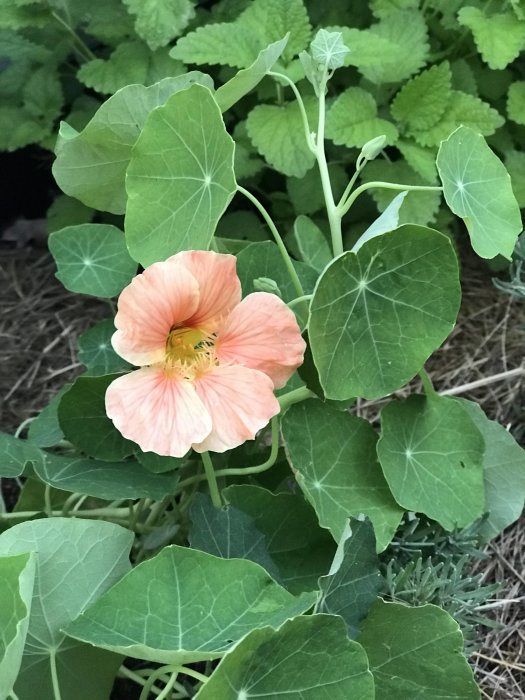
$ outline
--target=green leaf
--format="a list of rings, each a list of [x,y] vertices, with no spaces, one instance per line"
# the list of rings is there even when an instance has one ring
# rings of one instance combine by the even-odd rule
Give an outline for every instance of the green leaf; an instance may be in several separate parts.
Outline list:
[[[478,255],[485,258],[492,258],[500,254],[510,259],[518,236],[522,229],[520,210],[513,193],[510,178],[503,164],[488,146],[482,136],[465,127],[460,127],[445,141],[441,144],[437,158],[437,165],[447,203],[453,213],[463,218],[471,239],[472,246]]]
[[[309,329],[312,353],[327,397],[342,400],[357,396],[372,399],[382,397],[401,387],[419,371],[428,357],[446,338],[454,326],[460,299],[457,259],[450,239],[434,230],[412,225],[404,225],[393,231],[368,241],[357,253],[347,252],[336,259],[325,271],[319,280],[311,303]]]
[[[61,399],[58,410],[58,415],[60,426],[65,436],[75,447],[91,457],[110,462],[123,459],[133,453],[135,445],[120,434],[106,414],[105,405],[105,393],[108,386],[118,375],[113,374],[98,377],[86,376],[79,376]]]
[[[489,16],[476,7],[469,6],[461,8],[457,16],[459,24],[470,29],[475,43],[483,59],[491,69],[498,70],[503,69],[517,57],[525,46],[525,23],[518,20],[512,11],[501,13],[495,13]]]
[[[323,193],[321,180],[318,168],[312,168],[301,178],[297,178],[293,177],[287,178],[287,191],[291,202],[296,213],[309,215],[324,209],[326,206]],[[348,182],[348,177],[344,169],[341,165],[335,163],[327,165],[335,202],[341,197]]]
[[[59,186],[65,193],[77,198],[88,206],[117,214],[125,213],[127,198],[124,183],[125,174],[131,155],[131,151],[151,111],[164,103],[173,94],[197,82],[212,87],[213,83],[209,77],[199,72],[192,72],[173,78],[167,78],[148,88],[140,85],[130,85],[120,90],[102,105],[80,134],[62,122],[56,149],[57,158],[53,166],[53,174]]]
[[[483,459],[483,466],[485,497],[485,509],[489,516],[483,521],[477,531],[484,542],[490,541],[521,516],[525,502],[525,452],[504,427],[496,422],[489,420],[478,405],[470,401],[462,400],[460,402],[485,438],[485,451]]]
[[[419,175],[425,183],[433,184],[437,181],[436,158],[436,153],[435,149],[422,147],[418,145],[413,141],[409,140],[398,140],[396,146],[404,157],[411,169]]]
[[[28,431],[28,441],[33,444],[41,448],[51,447],[56,445],[65,437],[58,421],[58,406],[64,393],[71,387],[71,384],[66,384],[56,393],[47,406],[42,409],[37,417],[30,423]]]
[[[346,623],[348,636],[353,639],[357,636],[359,622],[365,617],[381,588],[383,583],[379,568],[379,560],[376,554],[376,540],[371,522],[351,519],[348,531],[343,534],[334,563],[329,575],[322,577],[319,581],[321,596],[316,606],[316,612],[324,612],[341,616]]]
[[[279,570],[269,554],[266,535],[258,530],[252,517],[230,505],[219,509],[214,506],[209,495],[197,492],[193,498],[190,513],[192,524],[188,538],[191,547],[219,557],[230,559],[235,558],[249,560],[259,564],[271,575],[273,579],[280,582]]]
[[[370,519],[374,527],[378,550],[382,551],[390,542],[401,519],[402,511],[392,497],[378,463],[375,450],[377,437],[372,427],[364,420],[331,408],[316,400],[311,400],[292,406],[285,414],[283,420],[283,435],[288,458],[300,486],[317,513],[320,525],[329,529],[336,542],[341,539],[349,516],[365,515]]]
[[[483,514],[484,504],[483,471],[482,463],[485,446],[482,435],[464,408],[455,399],[434,395],[425,397],[414,395],[403,401],[392,401],[384,407],[381,413],[381,436],[377,446],[377,451],[383,472],[395,499],[406,510],[420,512],[435,520],[448,530],[466,527]]]
[[[234,22],[211,24],[207,24],[179,39],[170,55],[187,63],[228,65],[235,68],[248,68],[257,58],[258,53],[271,44],[280,40],[290,31],[290,38],[282,56],[286,65],[293,57],[307,46],[310,36],[310,26],[307,13],[302,0],[254,0]]]
[[[511,84],[508,91],[507,110],[510,119],[519,124],[524,125],[525,123],[525,81],[518,81]]]
[[[424,71],[404,85],[397,94],[391,106],[392,116],[399,122],[405,125],[409,131],[413,129],[423,131],[433,126],[442,116],[446,109],[451,92],[451,74],[449,62],[443,62]]]
[[[95,213],[92,209],[87,207],[78,200],[66,195],[58,195],[54,200],[52,204],[47,211],[46,215],[47,223],[47,232],[51,233],[68,226],[81,224],[90,223],[93,218]]]
[[[21,475],[28,463],[35,464],[41,460],[40,450],[33,444],[5,433],[0,433],[0,453],[2,457],[0,464],[0,477],[15,478]]]
[[[66,628],[69,635],[100,647],[145,660],[173,664],[183,664],[221,657],[236,642],[253,629],[267,625],[278,627],[287,619],[303,612],[312,606],[316,594],[305,594],[296,598],[275,583],[259,565],[245,560],[218,558],[203,552],[176,546],[168,546],[153,558],[136,566],[133,570]]]
[[[52,657],[56,656],[58,683],[62,697],[78,700],[107,700],[118,668],[121,662],[121,657],[66,639],[63,628],[100,595],[130,569],[128,557],[133,540],[133,533],[112,523],[71,518],[45,518],[16,525],[0,535],[0,555],[13,555],[32,551],[35,557],[36,574],[27,639],[21,670],[15,685],[15,691],[19,700],[53,700],[56,696],[52,689],[50,663]]]
[[[301,215],[297,217],[294,223],[293,233],[296,244],[300,254],[305,263],[320,272],[328,265],[332,258],[330,247],[325,236],[319,228],[309,217]]]
[[[233,485],[223,491],[224,498],[232,507],[250,517],[256,530],[266,538],[267,552],[279,570],[279,581],[289,590],[295,594],[308,590],[317,590],[319,577],[328,571],[335,551],[335,546],[330,535],[326,530],[319,528],[315,512],[302,496],[284,492],[275,494],[258,486],[248,485]]]
[[[52,18],[49,7],[32,6],[24,6],[14,0],[3,0],[0,10],[0,28],[19,29],[34,27],[42,28],[46,26]]]
[[[525,153],[517,150],[513,150],[506,153],[505,166],[511,178],[511,182],[514,195],[520,208],[525,208]]]
[[[223,113],[229,109],[256,86],[272,68],[281,55],[285,48],[288,40],[288,33],[285,37],[261,50],[256,59],[248,68],[241,70],[226,83],[217,89],[215,95],[215,99]]]
[[[253,144],[271,167],[288,176],[302,177],[313,167],[315,160],[315,156],[310,150],[307,143],[300,110],[297,100],[280,105],[259,104],[250,111],[246,123],[248,134]],[[310,124],[314,123],[317,106],[317,99],[308,95],[303,101]]]
[[[326,136],[337,145],[345,145],[349,147],[363,147],[368,141],[383,134],[387,139],[386,143],[392,145],[397,141],[398,131],[394,124],[386,120],[377,118],[377,105],[372,95],[360,87],[350,87],[337,98],[328,112],[326,124]]]
[[[132,256],[145,266],[185,249],[207,249],[217,224],[236,190],[233,166],[234,143],[225,128],[219,108],[208,89],[200,85],[193,86],[169,98],[165,105],[152,111],[134,147],[126,176],[126,189],[129,196],[125,224],[128,247]]]
[[[92,224],[88,223],[67,227],[51,234],[49,238],[49,248],[57,266],[56,276],[68,290],[78,293],[107,298],[117,296],[131,281],[137,271],[137,264],[129,255],[123,233],[114,226],[107,224]]]
[[[187,466],[187,461],[183,458],[178,458],[158,455],[152,452],[144,452],[139,449],[135,449],[135,458],[150,472],[157,474],[162,474],[166,472],[171,472],[177,469]]]
[[[358,239],[350,251],[356,254],[363,244],[376,237],[380,236],[393,230],[398,227],[399,219],[399,210],[408,192],[404,191],[397,194],[390,203],[377,219],[372,223]]]
[[[124,0],[124,4],[128,7],[129,12],[136,16],[135,29],[139,37],[147,43],[150,49],[154,50],[167,45],[170,41],[181,34],[195,15],[195,10],[191,0],[135,0]]]
[[[411,608],[401,604],[377,600],[363,624],[359,639],[368,656],[376,687],[376,697],[391,700],[403,700],[421,698],[428,700],[440,700],[453,697],[457,700],[478,700],[479,694],[471,669],[463,652],[463,637],[457,623],[443,610],[433,605]]]
[[[33,553],[22,553],[17,555],[0,557],[0,589],[2,593],[2,604],[0,608],[0,697],[5,698],[11,697],[11,692],[16,681],[21,664],[28,626],[35,574],[35,561]]]
[[[310,46],[311,55],[316,63],[324,65],[330,70],[334,70],[343,66],[345,62],[345,57],[351,50],[344,44],[341,32],[330,32],[324,29],[319,29],[314,38]]]
[[[113,349],[111,342],[111,338],[115,331],[114,321],[111,319],[106,319],[98,322],[78,337],[78,360],[86,366],[87,370],[86,374],[91,376],[104,375],[110,374],[131,368],[131,365],[120,357]]]
[[[371,0],[370,4],[370,8],[373,14],[377,17],[383,19],[383,18],[387,19],[390,14],[398,10],[418,9],[419,4],[419,0]]]
[[[336,616],[324,615],[298,617],[288,621],[276,631],[269,628],[255,630],[248,635],[225,656],[211,677],[195,696],[196,700],[242,700],[255,697],[276,700],[281,697],[290,700],[330,700],[348,698],[371,700],[375,697],[372,677],[369,670],[366,655],[360,645],[346,638],[343,621]]]

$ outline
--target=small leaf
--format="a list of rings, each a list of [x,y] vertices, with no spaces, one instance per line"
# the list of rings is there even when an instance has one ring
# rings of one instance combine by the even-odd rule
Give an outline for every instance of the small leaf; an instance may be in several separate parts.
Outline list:
[[[145,41],[151,50],[165,46],[173,39],[181,34],[195,15],[195,10],[191,0],[124,0],[124,4],[128,7],[129,12],[136,16],[135,29],[139,37]]]
[[[413,129],[423,131],[433,126],[442,116],[445,111],[451,92],[451,72],[448,62],[433,66],[424,71],[404,85],[397,94],[391,106],[391,114],[398,122],[402,122],[409,130]]]
[[[505,166],[511,178],[512,190],[520,208],[525,208],[525,153],[517,150],[513,150],[506,153]]]
[[[233,167],[234,142],[226,131],[219,109],[209,90],[201,85],[195,85],[168,98],[166,104],[151,112],[134,147],[126,178],[128,201],[125,224],[127,242],[131,255],[144,266],[163,259],[184,249],[207,249],[218,221],[229,203],[236,189]]]
[[[452,697],[458,700],[479,700],[479,693],[471,669],[463,652],[464,640],[458,625],[448,613],[434,605],[427,605],[412,608],[396,603],[389,603],[378,599],[362,626],[359,641],[363,646],[368,656],[376,687],[376,697],[391,700],[406,700],[410,698],[424,698],[428,700],[439,700]]]
[[[329,244],[325,236],[315,223],[311,219],[306,216],[301,215],[296,218],[293,231],[295,242],[303,260],[314,269],[320,272],[328,265],[332,258]]]
[[[343,66],[345,62],[345,57],[351,51],[344,44],[341,32],[330,32],[324,29],[319,29],[314,38],[310,46],[311,55],[316,63],[324,65],[330,70],[334,70]]]
[[[369,670],[366,656],[361,646],[347,639],[342,621],[338,616],[323,615],[297,617],[288,621],[276,631],[266,627],[251,632],[225,656],[211,677],[195,696],[197,700],[242,700],[255,697],[270,700],[285,698],[289,700],[330,700],[348,698],[359,700],[374,700],[373,680]]]
[[[517,57],[525,46],[525,22],[519,21],[512,12],[496,13],[486,16],[483,11],[475,7],[467,6],[460,9],[457,16],[459,24],[469,28],[473,35],[474,41],[483,59],[491,69],[498,70],[503,69]]]
[[[375,237],[382,235],[397,228],[399,221],[399,210],[408,192],[407,191],[398,193],[382,213],[366,230],[359,238],[350,251],[356,254],[363,244]]]
[[[337,145],[345,145],[349,147],[362,147],[369,141],[378,136],[385,135],[389,145],[394,144],[398,137],[398,131],[394,124],[386,120],[377,117],[377,105],[372,95],[359,87],[350,87],[337,98],[328,112],[326,126],[326,136]]]
[[[525,125],[525,81],[518,81],[511,84],[508,91],[507,110],[510,119],[518,124]]]
[[[137,271],[137,264],[129,255],[123,233],[114,226],[107,224],[91,224],[87,223],[64,228],[51,234],[49,238],[49,248],[57,266],[56,276],[69,291],[106,298],[117,296],[131,281]]]
[[[40,451],[36,446],[26,441],[5,433],[0,433],[0,453],[2,456],[0,463],[0,477],[15,478],[21,475],[28,463],[36,464],[42,459]]]
[[[521,214],[512,190],[510,178],[503,164],[488,146],[482,136],[465,127],[460,127],[445,141],[441,144],[437,159],[437,166],[443,185],[444,196],[452,212],[463,218],[471,239],[472,246],[478,255],[485,258],[493,258],[499,254],[510,259],[518,236],[522,229]]]
[[[154,557],[140,564],[102,596],[67,628],[67,634],[96,646],[137,658],[162,663],[183,664],[221,657],[235,643],[253,629],[268,625],[278,628],[286,619],[300,614],[312,606],[316,594],[305,594],[296,598],[275,583],[260,566],[250,561],[234,559],[221,559],[200,551],[169,545]]]
[[[398,140],[396,146],[399,150],[412,170],[416,172],[422,179],[426,183],[433,184],[437,181],[436,157],[436,150],[432,148],[425,148],[417,144],[411,140]]]
[[[286,412],[283,421],[283,435],[288,458],[300,486],[317,513],[320,525],[329,529],[336,541],[340,540],[350,515],[356,517],[364,515],[370,519],[374,527],[378,550],[382,551],[390,542],[401,519],[402,511],[392,497],[377,460],[375,450],[377,437],[372,427],[364,420],[331,408],[316,400],[310,400],[293,406]]]
[[[87,207],[78,200],[66,195],[58,195],[54,200],[52,204],[46,212],[47,226],[48,234],[68,226],[89,223],[92,221],[95,213],[93,209]]]
[[[467,527],[483,514],[484,505],[483,470],[482,463],[485,446],[482,435],[464,408],[454,399],[435,395],[427,397],[413,395],[403,401],[392,401],[381,411],[381,436],[377,446],[377,451],[383,472],[396,501],[407,510],[423,513],[440,523],[447,530]]]
[[[111,338],[115,331],[114,321],[111,319],[105,319],[98,322],[79,336],[78,341],[78,360],[86,366],[87,370],[86,374],[92,376],[105,375],[128,369],[132,366],[121,358],[113,349],[111,342]]]
[[[51,447],[57,445],[64,437],[63,431],[61,430],[58,419],[58,406],[64,393],[71,387],[71,384],[66,384],[56,393],[47,406],[42,409],[37,417],[30,423],[28,433],[28,441],[41,448]]]

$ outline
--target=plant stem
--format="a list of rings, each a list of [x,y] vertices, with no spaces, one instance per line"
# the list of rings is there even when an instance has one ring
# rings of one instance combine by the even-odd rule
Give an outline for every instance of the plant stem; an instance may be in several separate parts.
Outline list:
[[[368,161],[364,158],[360,163],[359,158],[356,164],[356,170],[354,174],[347,185],[343,193],[337,206],[340,209],[350,193],[359,175],[364,168]]]
[[[286,304],[290,308],[296,307],[295,306],[300,303],[311,300],[313,296],[313,294],[308,294],[296,298]]]
[[[80,37],[70,25],[61,17],[57,13],[53,12],[51,14],[57,22],[63,26],[77,44],[79,49],[83,55],[84,59],[89,60],[93,60],[97,58],[90,49],[86,45]]]
[[[281,414],[290,406],[294,404],[305,400],[309,398],[315,397],[315,394],[306,387],[300,387],[277,398],[279,402],[281,409]]]
[[[425,394],[428,398],[434,397],[439,395],[434,388],[431,380],[428,374],[425,369],[420,369],[419,376],[422,382],[423,387]]]
[[[50,649],[49,652],[50,669],[51,673],[52,685],[54,697],[55,700],[61,700],[61,695],[58,681],[58,677],[56,663],[56,649]]]
[[[44,510],[47,516],[49,517],[52,512],[51,493],[51,488],[48,483],[45,485],[44,494]]]
[[[246,189],[237,184],[237,190],[249,199],[259,211],[265,220],[272,233],[288,271],[297,293],[300,296],[304,295],[304,291],[292,261],[281,237],[271,217],[260,201]]]
[[[312,143],[312,135],[306,112],[305,106],[299,91],[293,81],[287,76],[278,72],[269,71],[268,75],[285,81],[292,90],[298,103],[299,108],[301,115],[307,143],[310,151],[315,154],[315,148]]]
[[[176,682],[179,673],[178,671],[174,671],[171,676],[168,682],[164,688],[158,696],[158,700],[164,700],[169,697],[174,686]]]
[[[222,507],[222,502],[217,482],[216,475],[211,458],[208,452],[203,452],[201,456],[209,489],[212,502],[215,507],[220,508]]]
[[[129,508],[117,508],[113,509],[109,508],[101,508],[84,511],[79,511],[75,513],[75,517],[105,517],[122,519],[127,517],[129,513]],[[19,511],[21,512],[1,513],[0,516],[0,520],[5,519],[27,519],[33,517],[42,511]],[[49,517],[58,517],[62,516],[62,510],[55,510],[49,512]]]
[[[180,673],[192,677],[200,682],[204,684],[210,679],[206,676],[192,669],[184,666],[180,666]]]
[[[359,195],[369,189],[376,188],[380,188],[401,191],[442,191],[442,187],[438,186],[429,186],[407,185],[377,181],[372,181],[361,185],[353,191],[353,193],[349,195],[345,202],[338,205],[338,209],[341,216],[345,215]]]

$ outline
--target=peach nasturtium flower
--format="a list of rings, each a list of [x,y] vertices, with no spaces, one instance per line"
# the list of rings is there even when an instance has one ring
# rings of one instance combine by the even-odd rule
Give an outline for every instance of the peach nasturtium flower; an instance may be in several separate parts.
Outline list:
[[[140,368],[118,378],[111,383],[106,392],[106,412],[121,434],[137,443],[143,450],[178,457],[190,450],[223,452],[251,439],[280,409],[273,390],[283,386],[303,360],[305,345],[293,313],[277,296],[265,292],[252,293],[241,301],[241,285],[236,273],[236,260],[234,256],[204,251],[180,252],[163,262],[154,263],[133,279],[120,295],[115,320],[116,331],[112,338],[113,347],[121,357]]]

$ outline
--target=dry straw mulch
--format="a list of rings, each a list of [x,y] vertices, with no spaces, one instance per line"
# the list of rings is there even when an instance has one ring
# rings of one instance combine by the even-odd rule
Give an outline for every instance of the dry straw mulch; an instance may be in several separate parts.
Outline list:
[[[26,247],[13,250],[0,250],[0,425],[2,430],[12,432],[25,420],[37,414],[63,384],[81,372],[82,368],[76,358],[77,336],[95,321],[112,315],[109,306],[104,302],[68,293],[54,277],[54,264],[45,250]],[[522,378],[525,313],[525,302],[503,295],[494,288],[490,273],[467,253],[463,257],[463,302],[457,328],[427,364],[427,370],[439,392],[460,395],[478,401],[489,416],[506,426],[521,443],[525,445],[525,383]],[[503,582],[503,589],[486,610],[500,626],[487,633],[479,650],[472,658],[484,697],[494,700],[518,700],[525,697],[525,519],[523,519],[487,547],[488,559],[478,563],[477,570],[484,572],[485,582]],[[372,418],[377,415],[381,402],[362,404],[359,410]]]

